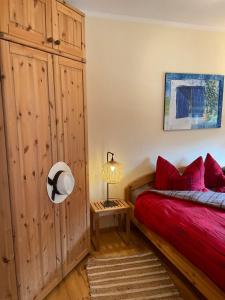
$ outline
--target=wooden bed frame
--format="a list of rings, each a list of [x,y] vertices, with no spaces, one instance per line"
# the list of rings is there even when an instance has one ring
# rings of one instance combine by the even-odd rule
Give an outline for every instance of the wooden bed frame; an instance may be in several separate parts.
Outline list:
[[[148,174],[139,178],[128,185],[125,190],[125,199],[130,205],[132,209],[131,220],[137,227],[166,257],[192,284],[194,286],[201,292],[203,296],[210,300],[225,300],[225,293],[211,280],[200,270],[189,261],[182,255],[170,244],[158,235],[139,222],[134,216],[134,206],[131,201],[131,192],[136,189],[141,187],[146,184],[154,181],[155,174],[153,172],[152,174]]]

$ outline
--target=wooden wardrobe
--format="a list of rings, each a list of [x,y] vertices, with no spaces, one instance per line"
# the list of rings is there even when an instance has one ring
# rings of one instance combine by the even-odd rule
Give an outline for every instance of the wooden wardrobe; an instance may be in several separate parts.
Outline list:
[[[24,300],[43,299],[80,261],[89,252],[89,210],[88,189],[86,111],[85,96],[85,54],[84,31],[84,15],[79,11],[55,0],[1,0],[0,19],[0,174],[0,300],[17,299]],[[47,175],[52,165],[58,161],[65,161],[70,167],[77,183],[73,192],[62,204],[54,204],[49,200],[46,189]]]

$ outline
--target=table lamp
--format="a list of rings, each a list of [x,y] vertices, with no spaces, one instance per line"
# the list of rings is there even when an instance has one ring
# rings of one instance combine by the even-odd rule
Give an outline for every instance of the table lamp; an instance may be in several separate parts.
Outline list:
[[[104,207],[113,207],[117,205],[115,201],[109,199],[109,185],[111,184],[115,184],[120,182],[122,178],[123,172],[123,168],[122,164],[119,163],[114,160],[114,153],[110,152],[107,152],[107,161],[103,166],[102,172],[102,176],[103,180],[107,183],[107,198],[104,203]],[[110,157],[111,155],[111,159]]]

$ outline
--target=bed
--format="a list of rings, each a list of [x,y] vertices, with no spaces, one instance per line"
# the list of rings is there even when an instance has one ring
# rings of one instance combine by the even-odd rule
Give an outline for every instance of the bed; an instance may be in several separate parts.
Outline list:
[[[125,191],[126,200],[129,202],[132,209],[132,221],[147,238],[174,264],[197,289],[208,299],[216,300],[225,299],[225,261],[224,242],[218,244],[220,256],[216,255],[215,259],[207,261],[207,256],[201,254],[201,247],[207,244],[207,237],[201,232],[200,227],[198,233],[199,237],[198,241],[195,234],[195,238],[196,242],[192,250],[191,247],[191,241],[187,239],[185,241],[185,231],[183,227],[176,228],[175,222],[168,223],[170,218],[164,213],[163,222],[171,225],[172,231],[170,232],[179,231],[181,234],[178,234],[181,238],[176,241],[176,235],[169,237],[169,226],[164,226],[157,225],[157,217],[160,221],[160,215],[154,217],[154,207],[160,210],[157,206],[157,201],[160,200],[163,206],[167,205],[169,208],[171,198],[168,199],[164,196],[155,194],[155,196],[143,191],[150,189],[148,188],[154,181],[154,174],[148,174],[129,184]],[[190,209],[189,205],[195,207],[190,211],[197,213],[203,207],[205,211],[205,206],[195,203],[187,204],[183,200],[173,199],[183,214],[185,215],[185,213],[182,209]],[[206,214],[210,214],[213,219],[215,215],[224,220],[224,216],[225,212],[215,208],[206,208]],[[214,254],[213,250],[204,246],[204,254],[209,255],[214,258]],[[189,241],[189,245],[185,247],[179,247],[182,245],[182,233],[183,233],[184,243]],[[138,198],[135,209],[135,199],[141,192],[142,194]],[[185,224],[186,220],[184,218],[178,221]],[[145,205],[144,209],[145,213],[142,211],[141,206]],[[211,247],[215,240],[211,240]],[[179,201],[185,203],[184,205],[179,203]],[[205,237],[200,239],[201,234]],[[163,211],[165,212],[165,207],[163,207]],[[225,232],[225,223],[223,223],[224,227]],[[153,217],[151,221],[151,213]],[[216,230],[214,226],[212,230]],[[151,204],[148,203],[151,199]]]

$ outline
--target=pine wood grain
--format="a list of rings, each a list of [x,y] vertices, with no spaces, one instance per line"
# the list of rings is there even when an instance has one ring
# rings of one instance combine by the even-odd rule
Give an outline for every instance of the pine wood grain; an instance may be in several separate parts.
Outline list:
[[[53,81],[52,60],[51,56],[47,53],[3,41],[1,41],[2,57],[3,55],[2,69],[5,76],[3,84],[3,95],[5,116],[9,170],[9,180],[12,204],[12,218],[14,233],[14,247],[16,259],[16,268],[19,296],[23,299],[40,298],[60,281],[62,277],[58,259],[61,255],[59,246],[56,241],[58,227],[55,220],[55,207],[49,200],[46,191],[46,180],[48,172],[53,163],[53,147],[51,137],[49,103],[55,102],[50,91],[55,89],[51,85]]]
[[[10,0],[4,0],[3,8],[0,12],[1,31],[9,34],[13,36],[18,37],[22,40],[30,41],[40,45],[44,45],[47,47],[52,47],[52,43],[47,42],[48,37],[52,37],[52,0],[32,0],[26,1]]]
[[[69,53],[69,54],[83,58],[85,57],[84,30],[84,16],[67,6],[66,6],[59,2],[56,2],[54,5],[55,9],[53,9],[53,16],[54,24],[53,37],[54,41],[59,41],[59,44],[54,43],[54,48],[62,52]]]
[[[73,193],[60,207],[61,223],[62,249],[62,256],[63,274],[65,275],[89,252],[89,209],[88,192],[86,188],[87,183],[86,170],[86,147],[84,105],[84,95],[83,88],[84,84],[83,69],[82,63],[73,61],[62,57],[54,57],[55,90],[56,100],[57,133],[58,147],[58,159],[66,162],[70,167],[75,178],[75,189]]]
[[[126,230],[126,242],[129,243],[130,237],[130,207],[127,202],[121,199],[115,199],[113,200],[116,205],[111,207],[105,207],[104,204],[105,201],[94,201],[90,203],[91,213],[91,227],[92,231],[91,236],[93,245],[95,246],[96,250],[99,250],[100,230],[99,225],[100,221],[99,223],[101,217],[110,216],[117,216],[118,218],[118,222],[120,230],[122,227],[122,217],[124,217],[124,221]]]
[[[155,253],[160,256],[160,254],[149,241],[136,230],[134,229],[131,233],[131,237],[130,241],[129,246],[125,243],[123,239],[117,231],[113,230],[106,230],[101,234],[100,248],[99,252],[92,249],[91,255],[95,257],[104,257],[124,255],[131,255],[139,252],[148,251],[150,248],[157,252]],[[45,300],[72,300],[85,300],[89,299],[89,290],[85,267],[88,257],[86,257],[52,292],[47,296]],[[185,300],[200,300],[205,298],[198,293],[182,275],[178,271],[174,269],[170,266],[169,262],[164,259],[164,263],[166,267]]]
[[[63,4],[55,0],[31,0],[27,1],[11,0],[1,0],[0,21],[0,33],[2,38],[15,42],[44,50],[60,55],[64,55],[71,58],[83,61],[85,60],[85,34],[84,29],[85,17],[83,13],[72,6],[68,4]]]
[[[86,194],[86,199],[87,203],[86,208],[86,217],[87,221],[86,225],[87,243],[90,252],[91,243],[90,232],[90,203],[89,184],[89,170],[88,149],[88,125],[87,106],[87,96],[86,77],[86,64],[82,63],[82,70],[83,70],[82,74],[83,82],[82,86],[83,96],[83,107],[84,127],[84,133],[85,153],[85,174]]]
[[[0,212],[2,216],[0,223],[2,229],[0,233],[2,244],[0,251],[2,258],[0,265],[0,299],[17,299],[16,283],[18,290],[18,298],[23,299],[41,299],[88,253],[90,246],[88,184],[87,137],[86,119],[85,68],[82,63],[60,57],[64,56],[84,62],[84,14],[77,10],[59,3],[55,0],[2,0],[0,14],[0,42],[2,79],[5,126],[6,132],[3,131],[3,115],[0,116],[1,145],[0,158],[4,163],[0,173],[9,174],[9,183],[2,175],[1,182],[4,199],[0,204]],[[57,160],[66,160],[76,176],[76,184],[77,188],[65,204],[55,206],[49,201],[46,191],[46,180],[49,169]],[[60,41],[59,45],[55,44],[52,36]],[[10,189],[11,207],[10,206],[8,186]],[[2,144],[6,135],[6,146]],[[65,101],[60,102],[65,93]]]
[[[10,190],[9,192],[8,176],[7,155],[6,151],[5,134],[2,99],[1,82],[5,79],[2,77],[0,81],[0,167],[0,230],[0,283],[0,299],[5,300],[12,299],[16,299],[17,297],[16,279],[15,266],[14,252],[13,245],[13,235],[11,223]]]

